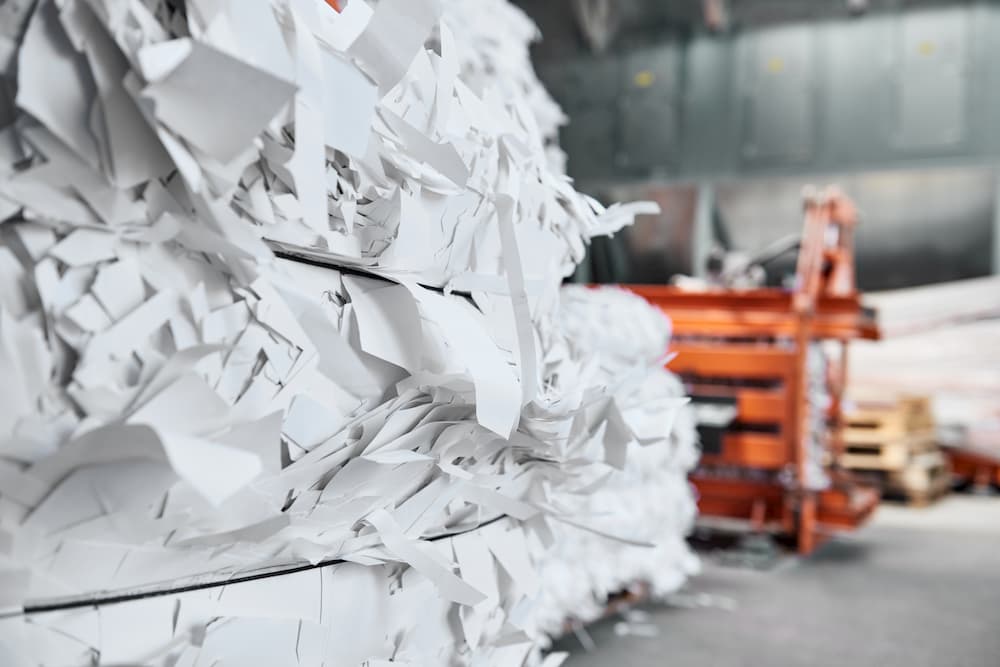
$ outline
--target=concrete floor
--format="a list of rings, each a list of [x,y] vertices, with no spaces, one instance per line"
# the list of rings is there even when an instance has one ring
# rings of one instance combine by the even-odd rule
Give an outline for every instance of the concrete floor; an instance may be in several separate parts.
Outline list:
[[[826,544],[810,558],[784,557],[766,571],[723,565],[709,553],[705,555],[704,570],[671,604],[641,607],[649,618],[611,618],[587,629],[596,647],[588,653],[576,638],[565,638],[555,648],[572,652],[566,667],[687,667],[794,667],[811,666],[888,667],[1000,667],[1000,498],[952,496],[925,510],[884,505],[864,530]]]

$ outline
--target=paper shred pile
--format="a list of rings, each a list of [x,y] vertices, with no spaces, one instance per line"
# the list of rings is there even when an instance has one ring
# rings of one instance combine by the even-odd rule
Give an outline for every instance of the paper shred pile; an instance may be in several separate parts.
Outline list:
[[[554,546],[537,556],[542,573],[542,590],[534,614],[540,636],[559,634],[567,621],[590,622],[604,613],[604,599],[643,581],[657,597],[674,592],[700,566],[683,538],[692,526],[697,509],[686,477],[699,458],[693,411],[688,408],[679,379],[661,367],[670,336],[670,323],[662,312],[631,292],[614,287],[592,289],[579,286],[563,287],[559,312],[569,341],[581,359],[593,360],[595,384],[606,386],[621,419],[635,435],[621,454],[624,466],[596,472],[601,478],[584,477],[560,487],[553,502],[590,530],[579,530],[565,522],[555,526]],[[618,535],[621,540],[608,540],[604,535]]]
[[[0,3],[0,462],[0,665],[414,664],[557,665],[561,656],[539,657],[541,570],[559,567],[546,553],[572,533],[601,534],[608,550],[636,537],[579,502],[583,490],[625,475],[662,473],[671,534],[646,535],[668,559],[655,582],[664,589],[691,570],[678,545],[690,515],[690,493],[675,482],[693,450],[663,425],[678,408],[679,391],[645,349],[625,364],[586,347],[582,332],[562,323],[559,284],[582,256],[588,237],[616,231],[649,205],[604,207],[575,191],[553,157],[554,131],[562,116],[531,73],[526,47],[535,30],[517,9],[495,0],[349,0],[336,9],[322,0],[8,0]],[[642,499],[621,495],[616,514]],[[614,584],[605,576],[593,588],[603,595]]]

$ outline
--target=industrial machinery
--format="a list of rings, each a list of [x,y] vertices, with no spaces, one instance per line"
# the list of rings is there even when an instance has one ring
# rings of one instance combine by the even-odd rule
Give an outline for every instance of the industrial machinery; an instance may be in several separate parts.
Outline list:
[[[837,190],[806,194],[803,233],[799,247],[794,289],[758,288],[743,290],[719,287],[696,290],[665,286],[626,286],[666,312],[674,322],[673,359],[667,365],[684,380],[700,417],[703,453],[702,464],[690,477],[699,494],[699,509],[703,516],[748,520],[756,530],[778,531],[793,538],[799,553],[808,554],[833,531],[853,529],[863,523],[879,503],[878,491],[859,485],[836,467],[837,454],[843,446],[841,402],[845,384],[848,340],[878,337],[873,315],[862,308],[854,277],[853,232],[858,218],[853,203]],[[817,368],[811,360],[833,346],[836,359]]]

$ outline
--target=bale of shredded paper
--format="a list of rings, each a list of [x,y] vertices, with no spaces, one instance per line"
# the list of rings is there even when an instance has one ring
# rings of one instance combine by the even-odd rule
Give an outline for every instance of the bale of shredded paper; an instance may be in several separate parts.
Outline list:
[[[620,468],[643,422],[606,389],[612,377],[594,367],[559,328],[558,287],[592,236],[617,230],[645,205],[604,207],[575,191],[550,158],[558,111],[530,73],[526,42],[534,33],[522,15],[504,2],[350,1],[339,14],[321,0],[6,1],[0,10],[0,371],[5,379],[0,428],[0,602],[15,612],[0,619],[0,664],[350,664],[521,664],[538,658],[529,605],[541,583],[532,558],[552,544],[553,525],[596,526],[561,499],[584,478],[597,482],[611,455]],[[496,27],[496,40],[470,40]]]
[[[647,582],[656,597],[674,592],[699,565],[685,540],[697,511],[687,476],[698,460],[694,415],[686,405],[680,380],[661,367],[670,337],[669,322],[661,312],[636,295],[618,288],[591,289],[578,286],[563,287],[559,313],[572,351],[588,360],[634,436],[623,453],[624,466],[606,455],[607,468],[560,487],[552,500],[577,521],[588,519],[586,532],[564,522],[554,526],[554,547],[535,556],[543,574],[541,592],[534,619],[541,634],[560,635],[567,619],[588,622],[602,615],[608,597],[638,582]],[[597,439],[591,446],[601,449]],[[609,534],[623,539],[608,539]]]

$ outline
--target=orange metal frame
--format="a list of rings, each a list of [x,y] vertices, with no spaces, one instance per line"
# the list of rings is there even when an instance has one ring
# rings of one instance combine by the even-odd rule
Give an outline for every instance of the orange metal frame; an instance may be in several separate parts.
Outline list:
[[[859,487],[837,471],[831,471],[832,488],[817,493],[804,487],[808,419],[806,366],[809,343],[820,338],[840,341],[840,359],[827,380],[833,400],[828,416],[833,454],[842,447],[842,417],[840,409],[846,373],[847,340],[878,335],[876,325],[863,311],[854,281],[853,236],[857,213],[848,198],[833,190],[806,199],[804,229],[797,267],[797,284],[792,292],[776,289],[688,291],[672,287],[625,285],[665,311],[673,319],[675,357],[668,366],[687,380],[694,394],[735,397],[739,429],[725,432],[719,453],[703,455],[703,472],[691,476],[700,496],[698,505],[703,515],[747,519],[758,530],[772,525],[795,537],[800,553],[810,553],[830,531],[856,528],[879,503],[876,491]],[[712,474],[711,470],[765,471],[762,480],[750,475]],[[788,484],[775,480],[777,471],[790,472],[796,483]]]
[[[972,484],[977,487],[986,488],[993,486],[1000,486],[1000,456],[965,448],[953,447],[943,449],[950,460],[953,478]]]

